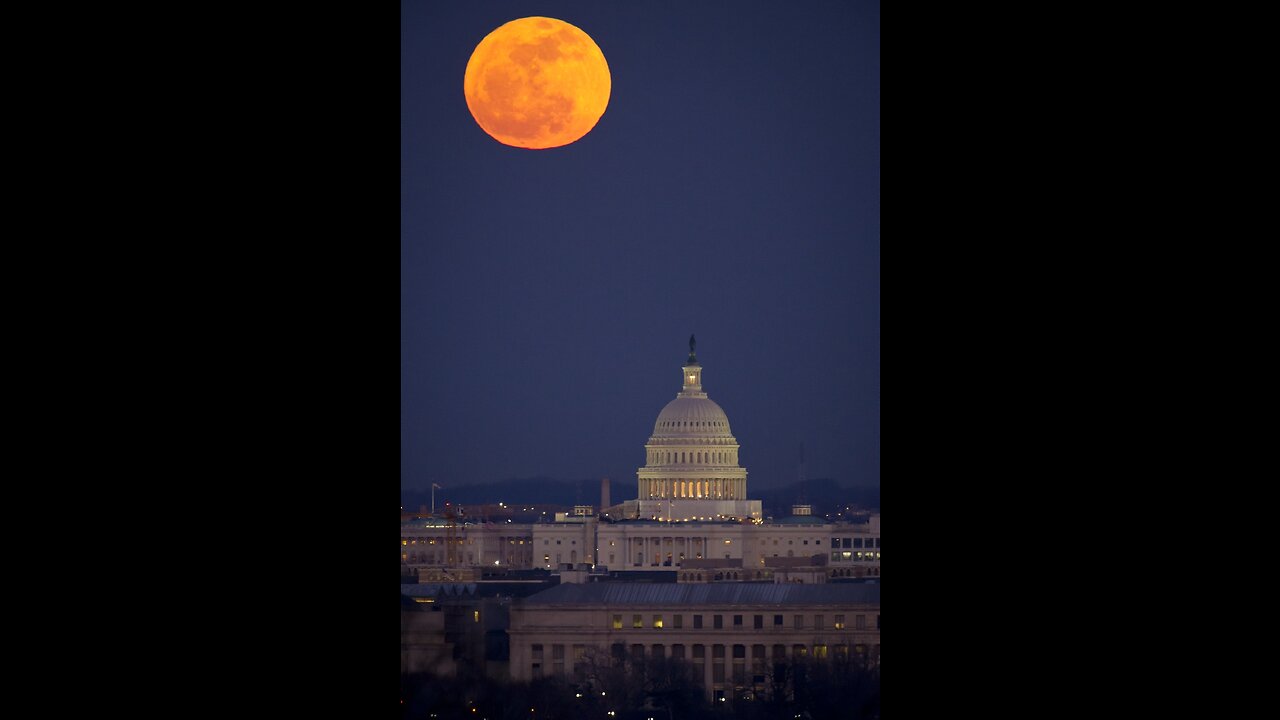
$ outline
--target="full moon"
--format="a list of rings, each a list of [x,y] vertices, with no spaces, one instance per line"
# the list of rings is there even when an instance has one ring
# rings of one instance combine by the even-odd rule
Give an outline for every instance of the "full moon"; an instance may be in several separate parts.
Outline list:
[[[563,146],[575,142],[592,130],[606,109],[611,91],[611,75],[603,54],[594,41],[582,30],[561,20],[544,17],[526,17],[508,22],[487,35],[475,48],[467,65],[464,78],[464,92],[468,107],[479,126],[493,138],[506,145],[531,149],[543,149]]]

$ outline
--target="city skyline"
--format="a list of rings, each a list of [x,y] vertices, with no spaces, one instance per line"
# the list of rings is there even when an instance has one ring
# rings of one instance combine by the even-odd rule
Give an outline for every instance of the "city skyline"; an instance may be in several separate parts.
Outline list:
[[[767,489],[796,481],[802,443],[808,478],[831,478],[847,486],[879,485],[879,3],[782,5],[775,3],[659,3],[624,7],[582,2],[445,4],[408,2],[402,6],[401,487],[468,486],[524,477],[611,478],[616,499],[631,497],[658,411],[677,394],[689,334],[696,334],[706,390],[730,417],[753,488]],[[462,74],[475,44],[504,22],[531,14],[559,18],[582,29],[600,46],[613,77],[612,97],[596,128],[572,145],[540,151],[502,146],[484,133],[469,114],[462,90]]]

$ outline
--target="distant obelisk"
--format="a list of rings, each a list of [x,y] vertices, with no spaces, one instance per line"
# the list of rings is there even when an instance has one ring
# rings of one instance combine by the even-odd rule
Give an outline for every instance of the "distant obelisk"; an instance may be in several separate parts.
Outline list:
[[[610,480],[607,476],[602,478],[601,483],[601,504],[600,511],[602,512],[610,506]]]

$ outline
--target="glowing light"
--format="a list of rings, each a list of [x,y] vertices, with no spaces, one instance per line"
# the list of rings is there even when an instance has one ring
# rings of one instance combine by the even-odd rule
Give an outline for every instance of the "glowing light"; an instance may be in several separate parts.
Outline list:
[[[464,77],[464,93],[468,107],[476,121],[487,134],[505,145],[530,149],[543,149],[564,146],[579,140],[594,128],[607,107],[611,91],[611,75],[602,51],[584,31],[561,20],[544,17],[528,17],[511,21],[494,30],[477,45],[468,62]]]

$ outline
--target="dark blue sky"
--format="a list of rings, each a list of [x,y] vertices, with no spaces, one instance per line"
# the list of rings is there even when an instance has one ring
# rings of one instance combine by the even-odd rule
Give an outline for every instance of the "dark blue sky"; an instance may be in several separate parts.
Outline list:
[[[857,0],[821,2],[436,2],[404,0],[402,14],[402,316],[402,488],[463,485],[539,475],[568,479],[612,477],[615,500],[634,498],[636,472],[658,411],[678,393],[689,333],[696,333],[705,389],[729,416],[751,487],[764,488],[795,480],[799,444],[804,442],[808,477],[831,477],[847,485],[879,485],[880,232],[879,189],[879,2]],[[613,77],[609,108],[589,135],[568,146],[535,152],[502,145],[485,134],[470,116],[461,88],[469,55],[484,36],[505,22],[534,14],[558,18],[584,29],[603,51]]]

